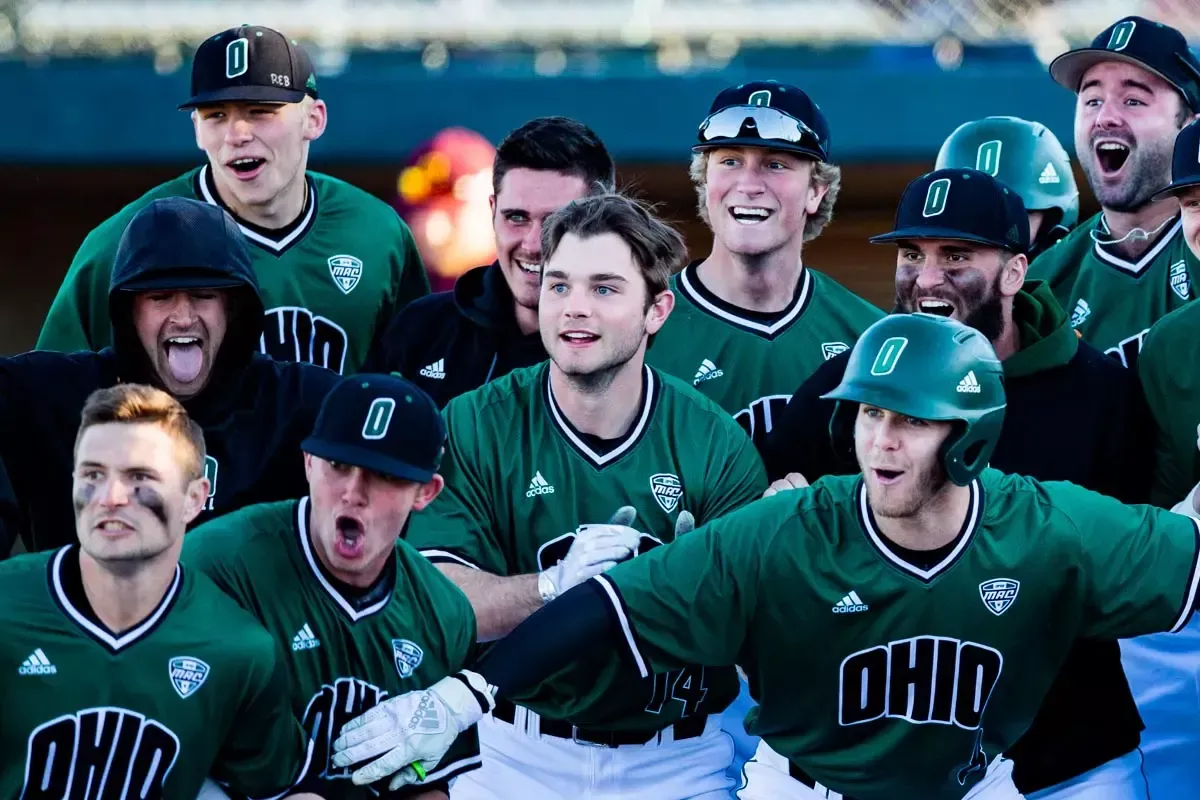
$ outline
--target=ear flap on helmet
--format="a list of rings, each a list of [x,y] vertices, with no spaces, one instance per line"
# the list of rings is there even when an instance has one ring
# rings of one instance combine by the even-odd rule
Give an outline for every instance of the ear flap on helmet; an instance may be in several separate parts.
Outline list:
[[[949,480],[960,486],[969,485],[987,466],[998,442],[1004,414],[1003,408],[984,415],[973,423],[959,422],[943,444],[941,451],[941,460]]]

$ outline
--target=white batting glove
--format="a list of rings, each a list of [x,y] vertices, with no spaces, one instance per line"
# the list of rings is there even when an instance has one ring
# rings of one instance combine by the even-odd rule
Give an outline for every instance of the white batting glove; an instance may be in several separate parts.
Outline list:
[[[630,526],[637,512],[631,507],[626,506],[618,510],[609,523],[596,525],[581,525],[577,530],[575,539],[565,558],[542,572],[552,585],[551,597],[557,597],[576,585],[610,569],[618,563],[636,554],[642,534]]]
[[[779,492],[808,487],[809,483],[802,474],[794,472],[788,474],[783,478],[777,480],[770,484],[763,494],[764,498],[777,494]]]
[[[426,773],[434,768],[462,732],[474,724],[494,707],[495,699],[484,679],[476,673],[464,670],[457,675],[444,678],[425,690],[409,692],[384,701],[343,726],[334,745],[333,765],[343,768],[381,756],[352,774],[353,784],[366,785],[394,775],[389,787],[392,792],[405,785],[420,783]],[[421,765],[420,775],[414,764]],[[467,679],[470,689],[460,678]]]

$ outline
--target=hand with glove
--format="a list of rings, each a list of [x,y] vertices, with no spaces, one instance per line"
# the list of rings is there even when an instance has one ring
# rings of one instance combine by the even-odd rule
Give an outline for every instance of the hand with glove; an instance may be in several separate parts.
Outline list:
[[[476,673],[465,670],[441,680],[424,690],[414,691],[388,699],[344,725],[333,745],[333,765],[345,767],[375,759],[352,773],[352,782],[357,785],[366,785],[394,775],[389,787],[392,792],[405,785],[420,783],[444,756],[458,736],[492,710],[495,700],[484,679]]]
[[[539,576],[539,590],[544,601],[548,602],[575,586],[610,569],[618,563],[636,555],[642,534],[630,526],[636,517],[636,510],[630,506],[622,506],[606,524],[586,524],[579,527],[570,549],[562,560],[544,570]]]

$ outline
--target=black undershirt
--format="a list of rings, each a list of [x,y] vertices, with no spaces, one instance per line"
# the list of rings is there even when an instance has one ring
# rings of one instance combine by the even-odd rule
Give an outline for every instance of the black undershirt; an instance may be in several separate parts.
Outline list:
[[[591,450],[600,455],[606,455],[619,447],[633,435],[637,429],[637,424],[631,425],[625,433],[615,438],[602,438],[595,435],[582,432],[575,427],[559,407],[559,413],[567,428]],[[647,384],[645,369],[642,370],[641,393],[637,406],[639,417],[644,407],[646,398]],[[553,400],[553,392],[550,396]]]
[[[905,562],[921,570],[927,570],[940,563],[950,555],[966,533],[965,527],[947,544],[932,550],[913,550],[902,546],[893,542],[880,532],[880,540],[887,549]]]

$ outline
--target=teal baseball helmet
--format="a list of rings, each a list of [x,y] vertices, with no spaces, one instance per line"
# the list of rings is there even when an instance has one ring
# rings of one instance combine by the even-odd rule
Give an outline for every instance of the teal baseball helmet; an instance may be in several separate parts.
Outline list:
[[[968,485],[987,465],[1000,436],[1006,408],[1003,367],[985,335],[950,318],[920,313],[889,315],[865,330],[853,349],[842,382],[822,398],[837,400],[830,431],[836,448],[853,446],[854,421],[861,403],[920,419],[956,423],[941,449],[940,458],[948,478],[957,485]]]

